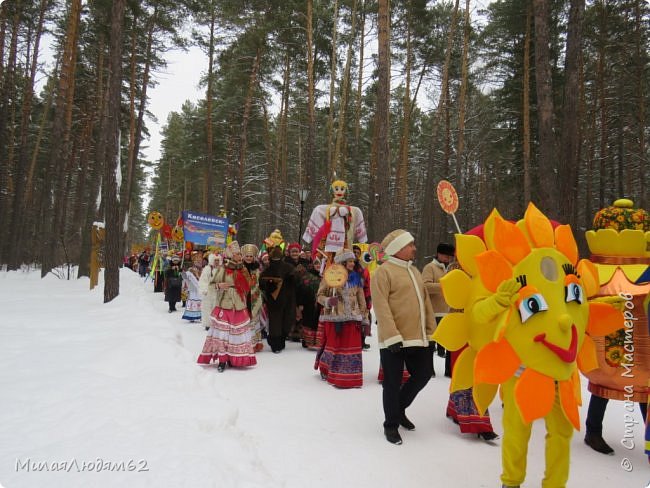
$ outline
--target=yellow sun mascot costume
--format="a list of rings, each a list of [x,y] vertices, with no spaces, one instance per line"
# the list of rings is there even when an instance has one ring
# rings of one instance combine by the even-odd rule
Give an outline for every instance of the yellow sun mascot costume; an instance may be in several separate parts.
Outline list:
[[[459,356],[453,372],[451,391],[473,387],[473,398],[482,415],[494,398],[500,385],[503,404],[502,482],[504,487],[518,487],[525,479],[528,443],[533,420],[544,418],[546,426],[546,469],[542,487],[563,488],[568,480],[570,442],[574,428],[579,430],[580,380],[578,370],[587,371],[598,366],[592,336],[601,336],[623,326],[623,314],[608,303],[587,301],[599,291],[597,268],[587,259],[579,260],[576,243],[569,225],[560,225],[554,229],[549,219],[531,203],[523,219],[515,224],[504,220],[495,208],[484,224],[484,240],[472,235],[456,235],[457,258],[462,269],[450,272],[441,281],[445,299],[452,308],[464,310],[445,316],[432,338],[453,352],[469,345]]]

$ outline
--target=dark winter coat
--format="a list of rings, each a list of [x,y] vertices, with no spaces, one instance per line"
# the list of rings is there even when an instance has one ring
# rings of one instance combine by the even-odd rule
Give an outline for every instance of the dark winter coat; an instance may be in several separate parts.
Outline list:
[[[295,267],[281,260],[271,260],[269,266],[260,274],[260,285],[267,307],[269,318],[269,341],[273,351],[284,349],[284,340],[296,322],[296,280]],[[276,298],[272,296],[279,286],[281,286]]]
[[[166,270],[165,275],[165,301],[174,303],[181,301],[182,276],[178,267],[171,267]]]

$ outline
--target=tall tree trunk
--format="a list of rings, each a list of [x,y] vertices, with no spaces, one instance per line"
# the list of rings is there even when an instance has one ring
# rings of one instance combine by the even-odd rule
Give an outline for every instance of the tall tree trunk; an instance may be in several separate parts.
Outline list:
[[[362,0],[361,7],[359,52],[359,56],[358,73],[355,106],[354,139],[354,161],[357,166],[361,163],[359,155],[361,147],[360,135],[361,131],[361,112],[363,93],[363,80],[365,56],[365,33],[366,5],[365,0]],[[353,183],[355,189],[361,190],[361,171],[358,170],[353,172]]]
[[[291,60],[287,49],[285,61],[282,102],[283,109],[280,115],[280,124],[278,140],[278,159],[279,181],[279,202],[280,206],[279,211],[280,215],[285,215],[288,184],[287,176],[288,176],[287,168],[288,162],[288,130],[290,79],[291,67]]]
[[[0,5],[0,80],[4,80],[4,65],[2,60],[6,59],[5,58],[5,46],[7,23],[8,7],[8,3],[4,2]]]
[[[0,221],[8,223],[11,204],[11,197],[14,192],[14,181],[12,177],[14,173],[14,149],[15,145],[14,134],[14,122],[16,102],[16,80],[18,36],[22,9],[21,1],[16,1],[13,6],[13,14],[11,24],[11,36],[6,68],[2,71],[3,76],[0,80],[0,213]],[[6,246],[0,246],[0,263],[7,262]],[[7,12],[8,5],[3,7],[3,12]],[[0,57],[0,66],[4,59]]]
[[[411,2],[409,2],[407,7],[406,24],[406,56],[404,69],[405,71],[405,83],[403,101],[403,116],[402,133],[400,138],[399,159],[396,175],[396,184],[395,182],[397,196],[395,208],[395,212],[396,224],[401,227],[405,225],[405,220],[407,204],[408,184],[409,154],[411,115],[411,100],[410,96],[411,84],[412,51],[411,36]]]
[[[377,76],[377,98],[375,118],[376,130],[374,144],[376,151],[374,155],[376,159],[374,174],[371,174],[371,180],[375,181],[374,190],[374,195],[370,195],[370,205],[371,224],[378,239],[382,239],[391,229],[393,222],[392,202],[390,196],[390,176],[391,172],[389,134],[390,72],[390,26],[391,18],[390,0],[378,0],[378,53]]]
[[[338,15],[338,0],[334,0],[333,10],[332,45],[330,73],[329,104],[329,111],[327,129],[327,157],[329,178],[332,178],[335,171],[335,165],[332,158],[332,154],[334,135],[334,97],[337,75],[337,37]]]
[[[352,19],[350,36],[350,40],[348,45],[347,58],[341,88],[342,92],[339,100],[338,123],[338,129],[335,148],[332,161],[333,168],[333,172],[341,171],[339,177],[345,178],[345,158],[341,158],[341,148],[345,137],[346,121],[346,112],[348,101],[349,84],[350,79],[351,63],[353,55],[353,47],[356,36],[357,6],[357,0],[353,0],[353,4],[351,13]]]
[[[86,194],[86,188],[88,184],[88,166],[93,148],[91,144],[93,140],[93,135],[96,113],[94,105],[89,107],[89,111],[86,116],[80,136],[79,165],[78,175],[74,192],[74,210],[71,224],[75,227],[72,233],[75,239],[80,240],[80,236],[83,231],[83,208],[88,198]]]
[[[596,139],[596,118],[597,112],[593,110],[590,120],[587,135],[587,146],[586,169],[585,179],[586,183],[585,198],[585,228],[591,228],[593,212],[594,167]]]
[[[600,120],[600,143],[599,166],[599,208],[606,206],[605,193],[607,182],[605,176],[609,156],[608,152],[608,106],[607,102],[606,73],[605,65],[606,61],[607,17],[607,9],[606,0],[602,0],[598,3],[599,15],[598,51],[597,72],[597,79],[598,101]]]
[[[137,81],[135,72],[136,58],[135,36],[132,45],[130,107],[129,141],[127,167],[127,177],[125,182],[122,203],[121,221],[127,226],[131,213],[131,203],[136,170],[138,166],[138,158],[140,145],[142,138],[143,123],[147,99],[147,92],[153,55],[152,50],[153,36],[157,21],[158,9],[157,4],[148,22],[147,39],[144,62],[144,70],[141,82],[139,103],[136,115],[135,101]],[[126,230],[123,235],[126,242],[127,234]],[[125,241],[123,248],[127,250]]]
[[[236,212],[239,221],[243,221],[244,215],[243,197],[244,191],[244,182],[248,134],[248,128],[251,110],[256,86],[258,85],[257,80],[257,76],[260,64],[262,49],[258,47],[249,78],[249,83],[247,95],[245,100],[240,139],[240,146],[238,168],[238,180],[237,184],[238,188]]]
[[[445,130],[444,145],[443,174],[447,178],[451,174],[450,167],[450,149],[451,145],[450,128],[450,106],[449,71],[451,64],[451,59],[453,48],[453,43],[458,22],[459,0],[456,0],[452,14],[450,29],[448,34],[445,58],[445,64],[443,68],[443,75],[441,93],[441,104],[439,107],[440,113],[444,119]]]
[[[136,114],[136,88],[137,84],[136,77],[137,56],[139,53],[137,47],[137,30],[138,20],[137,11],[134,10],[133,27],[131,34],[129,78],[129,133],[127,154],[126,177],[121,189],[120,208],[120,220],[123,224],[121,236],[122,240],[121,249],[126,253],[126,238],[128,230],[128,225],[131,187],[137,156],[135,153],[135,144],[137,119]]]
[[[120,144],[119,140],[121,97],[122,71],[121,57],[123,38],[123,23],[126,0],[114,0],[111,16],[110,51],[109,61],[110,65],[108,84],[107,112],[104,119],[103,128],[107,138],[106,152],[104,158],[104,174],[103,197],[105,213],[104,268],[104,303],[111,302],[119,293],[119,272],[121,251],[120,246],[121,228],[119,220],[119,204],[117,200],[119,191],[117,187],[116,174],[117,167],[120,163]]]
[[[558,215],[558,199],[555,157],[555,137],[553,131],[553,115],[554,111],[551,70],[549,31],[549,25],[550,13],[549,0],[533,0],[535,27],[535,68],[536,80],[539,153],[538,158],[540,199],[539,205],[543,211],[550,215]]]
[[[20,139],[17,162],[14,178],[15,183],[14,190],[9,237],[6,241],[8,245],[8,253],[3,253],[8,259],[9,266],[15,270],[26,257],[22,251],[24,247],[22,241],[23,227],[26,216],[25,207],[23,203],[25,191],[25,179],[29,156],[28,139],[33,101],[35,79],[38,66],[40,41],[43,31],[44,19],[48,4],[47,0],[41,0],[39,8],[39,16],[35,36],[29,76],[25,79],[20,130]]]
[[[645,118],[645,96],[644,89],[647,79],[645,74],[647,53],[644,53],[642,46],[643,36],[643,18],[641,12],[640,0],[635,0],[635,56],[636,80],[637,86],[636,91],[638,110],[638,141],[639,175],[637,185],[646,190],[640,192],[640,201],[636,202],[639,208],[646,208],[650,203],[648,196],[646,181],[650,170],[647,158],[645,138],[646,125]]]
[[[309,190],[316,177],[315,144],[316,131],[315,110],[315,94],[314,65],[313,28],[313,0],[307,0],[306,28],[307,42],[307,57],[308,103],[307,107],[308,113],[308,125],[306,147],[306,157],[305,180],[299,182],[299,185]]]
[[[354,131],[355,147],[355,159],[358,155],[360,141],[361,119],[361,110],[363,94],[363,78],[364,68],[365,28],[366,9],[365,0],[362,0],[361,9],[360,41],[359,44],[359,63],[357,84],[355,114],[355,127]]]
[[[527,11],[526,20],[526,28],[524,42],[523,81],[523,101],[522,105],[523,131],[523,195],[524,205],[532,200],[531,184],[531,151],[530,104],[530,50],[531,36],[532,6],[529,0]]]
[[[438,230],[442,225],[438,217],[443,215],[431,189],[436,188],[439,179],[449,177],[449,158],[448,138],[445,136],[445,143],[442,170],[436,165],[436,157],[441,119],[448,114],[449,74],[449,69],[451,62],[451,56],[457,23],[459,4],[459,0],[456,0],[452,13],[446,45],[445,60],[443,67],[440,99],[435,113],[432,119],[432,125],[428,161],[425,173],[426,184],[429,191],[425,192],[421,213],[423,217],[421,243],[422,254],[426,256],[432,255],[439,237],[440,231]]]
[[[79,37],[79,26],[77,26],[74,41],[72,45],[72,72],[70,76],[70,86],[66,93],[65,108],[65,117],[64,136],[62,144],[62,160],[65,165],[65,171],[59,174],[57,187],[54,194],[63,198],[56,198],[54,212],[54,228],[58,230],[59,235],[57,240],[64,244],[65,235],[64,214],[69,201],[66,189],[66,179],[70,179],[70,174],[76,161],[72,149],[73,141],[72,126],[73,118],[75,86],[76,80],[75,74]]]
[[[98,44],[96,70],[96,82],[94,107],[94,124],[100,123],[100,131],[96,136],[97,142],[94,159],[90,163],[90,168],[88,177],[89,187],[82,208],[82,214],[84,218],[82,222],[81,243],[79,258],[79,264],[78,277],[90,277],[90,263],[91,259],[93,223],[97,218],[101,218],[99,213],[102,197],[102,178],[104,167],[104,157],[106,149],[106,138],[101,130],[104,123],[107,99],[104,79],[108,70],[105,66],[105,36],[100,36]]]
[[[578,108],[581,89],[579,85],[581,42],[582,44],[582,21],[585,4],[583,0],[571,0],[570,7],[566,46],[564,99],[561,138],[561,163],[559,167],[560,196],[561,200],[559,208],[562,221],[576,227],[575,217],[578,180],[578,174],[579,162],[577,158],[580,143],[579,139]]]
[[[268,199],[267,206],[269,214],[269,219],[270,227],[274,228],[277,224],[277,197],[277,182],[275,160],[272,155],[273,151],[271,141],[271,137],[269,125],[269,115],[268,110],[264,101],[264,97],[260,97],[260,102],[262,106],[263,112],[264,139],[266,166],[266,171],[268,182]]]
[[[206,213],[211,213],[212,209],[212,176],[213,154],[213,132],[212,115],[213,95],[214,71],[213,67],[214,63],[214,53],[216,14],[216,8],[211,0],[210,4],[211,12],[209,46],[209,57],[208,73],[206,95],[206,132],[207,144],[205,165],[203,175],[203,189],[202,210]]]
[[[235,205],[232,202],[232,186],[231,182],[233,181],[232,172],[236,141],[235,143],[236,137],[232,128],[228,134],[227,139],[225,164],[223,182],[223,196],[224,200],[223,207],[229,217],[231,217],[231,207]],[[233,123],[231,127],[235,127]]]
[[[65,40],[55,106],[54,119],[52,126],[51,143],[45,171],[44,188],[40,196],[43,220],[45,227],[43,234],[43,245],[41,251],[41,259],[42,265],[41,274],[43,278],[56,263],[59,245],[58,232],[56,224],[60,207],[66,196],[57,192],[62,192],[65,174],[60,165],[64,165],[67,160],[67,150],[66,143],[70,140],[67,133],[69,112],[66,104],[70,99],[69,91],[73,90],[76,56],[76,45],[81,6],[81,0],[73,0],[70,5],[68,23],[65,36]],[[54,200],[54,205],[51,204],[50,199]]]
[[[461,83],[459,99],[458,132],[458,137],[456,155],[456,182],[463,196],[467,199],[469,192],[467,191],[463,177],[464,139],[465,121],[465,109],[468,79],[468,61],[470,28],[470,9],[469,0],[466,0],[464,18],[463,45],[461,67]],[[468,204],[466,199],[465,206]]]

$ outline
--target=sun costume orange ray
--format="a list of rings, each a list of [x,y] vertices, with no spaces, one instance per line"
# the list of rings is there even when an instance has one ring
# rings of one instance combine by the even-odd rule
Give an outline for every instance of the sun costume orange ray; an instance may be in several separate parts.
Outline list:
[[[453,351],[469,345],[460,355],[452,378],[451,391],[473,387],[473,397],[480,412],[484,412],[494,398],[500,384],[504,404],[503,471],[501,478],[504,486],[519,486],[525,479],[527,447],[533,420],[544,418],[548,434],[546,444],[546,471],[542,487],[564,487],[568,478],[570,437],[574,428],[579,430],[580,381],[578,371],[586,372],[597,365],[593,336],[602,336],[623,326],[623,315],[611,305],[587,300],[598,294],[598,271],[590,261],[578,258],[578,249],[570,227],[562,224],[554,229],[549,219],[531,203],[526,210],[524,218],[515,224],[504,220],[495,208],[484,224],[484,240],[472,235],[456,235],[457,256],[462,269],[450,272],[441,281],[446,302],[464,312],[448,314],[439,325],[432,339]]]

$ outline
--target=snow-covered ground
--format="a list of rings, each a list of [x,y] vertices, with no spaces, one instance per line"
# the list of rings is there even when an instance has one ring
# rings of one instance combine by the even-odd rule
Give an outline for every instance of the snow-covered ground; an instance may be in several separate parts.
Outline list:
[[[500,447],[461,433],[445,416],[449,380],[440,375],[431,381],[407,412],[417,427],[415,432],[401,432],[405,443],[398,447],[385,441],[382,430],[381,387],[377,382],[378,360],[376,336],[371,339],[372,348],[364,354],[364,385],[361,389],[339,390],[325,384],[313,368],[314,354],[291,342],[283,353],[275,356],[267,349],[258,355],[258,366],[249,370],[227,370],[222,374],[195,364],[206,334],[201,326],[182,322],[180,312],[169,315],[161,294],[154,294],[151,282],[145,283],[131,270],[121,270],[121,296],[104,305],[102,285],[88,292],[88,280],[64,281],[50,275],[41,281],[37,272],[0,272],[0,484],[7,488],[30,487],[279,487],[490,487],[500,486]],[[643,452],[643,426],[634,426],[634,450],[623,448],[625,410],[621,402],[610,402],[605,421],[605,437],[616,450],[615,456],[600,455],[584,445],[582,432],[573,437],[570,487],[644,487],[650,478],[647,458]],[[540,487],[544,461],[544,423],[536,422],[529,450],[527,487]],[[496,403],[490,408],[496,432],[501,433],[501,407]],[[436,357],[436,372],[443,372],[443,359]],[[631,472],[621,468],[624,457],[632,464]],[[640,424],[641,416],[637,408],[635,415]],[[586,416],[586,401],[580,415]]]

